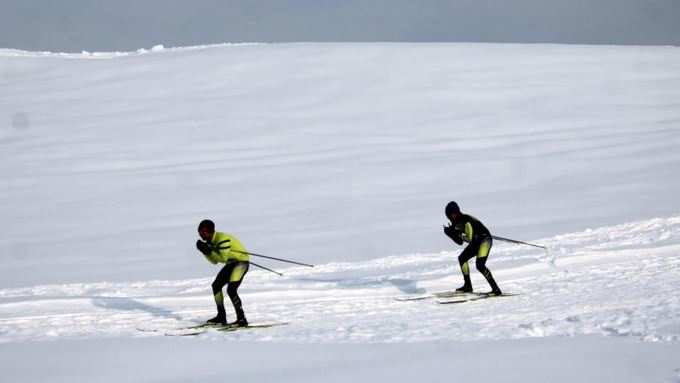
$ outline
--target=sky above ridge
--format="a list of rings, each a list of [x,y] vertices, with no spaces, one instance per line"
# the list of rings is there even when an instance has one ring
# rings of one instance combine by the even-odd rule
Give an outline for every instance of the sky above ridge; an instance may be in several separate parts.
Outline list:
[[[432,0],[415,2],[411,0],[266,0],[257,2],[240,0],[152,0],[140,1],[67,0],[55,2],[40,0],[0,0],[0,48],[59,51],[65,52],[131,50],[161,44],[168,46],[183,46],[229,42],[336,42],[340,41],[481,42],[664,45],[680,45],[680,0],[510,0]]]

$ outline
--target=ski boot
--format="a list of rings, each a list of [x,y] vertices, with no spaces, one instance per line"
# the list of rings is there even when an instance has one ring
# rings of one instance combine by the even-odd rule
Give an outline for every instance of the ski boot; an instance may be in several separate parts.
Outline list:
[[[226,325],[227,323],[226,317],[218,315],[213,318],[209,319],[206,323],[208,324],[217,325]]]
[[[216,325],[225,325],[227,324],[226,313],[223,307],[218,307],[218,313],[215,317],[210,319],[206,322],[207,324]]]
[[[492,289],[490,293],[490,295],[501,296],[502,294],[502,292],[498,286],[493,278],[491,278],[489,282],[490,286]]]
[[[233,295],[234,296],[230,295],[234,308],[236,316],[236,321],[229,324],[230,327],[248,327],[248,321],[247,321],[242,307],[242,303],[235,291]]]
[[[502,291],[501,291],[491,273],[487,268],[483,274],[489,284],[490,288],[491,286],[491,291],[489,295],[499,296],[502,295]]]
[[[463,293],[472,293],[473,289],[471,283],[471,279],[469,275],[464,275],[464,285],[456,289],[456,292]]]
[[[229,323],[228,326],[231,327],[246,327],[248,326],[248,322],[246,318],[245,317],[241,317],[234,322]]]
[[[472,293],[473,291],[472,286],[470,285],[464,284],[464,285],[456,289],[456,292],[463,293]]]

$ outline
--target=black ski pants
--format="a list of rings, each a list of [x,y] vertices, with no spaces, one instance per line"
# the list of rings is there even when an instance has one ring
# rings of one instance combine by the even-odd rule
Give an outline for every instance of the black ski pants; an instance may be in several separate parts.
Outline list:
[[[238,319],[244,317],[241,298],[238,295],[237,291],[243,279],[249,268],[249,262],[229,262],[220,270],[212,284],[212,288],[219,311],[221,305],[223,310],[223,303],[222,290],[225,285],[227,285],[227,293],[234,307],[235,312]]]
[[[469,275],[469,270],[468,261],[474,257],[476,257],[476,269],[486,277],[488,272],[489,276],[490,274],[486,266],[486,262],[492,246],[492,237],[488,237],[481,240],[477,240],[470,243],[461,253],[458,258],[461,269],[464,275]]]

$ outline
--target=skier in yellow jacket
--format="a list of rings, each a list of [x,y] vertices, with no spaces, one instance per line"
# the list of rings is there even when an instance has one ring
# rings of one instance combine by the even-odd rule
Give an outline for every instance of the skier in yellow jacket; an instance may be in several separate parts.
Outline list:
[[[212,284],[213,294],[217,308],[217,316],[207,321],[206,323],[227,325],[226,314],[224,304],[223,287],[227,284],[227,293],[233,305],[236,316],[236,321],[228,324],[234,326],[244,327],[248,325],[242,306],[242,302],[237,291],[243,279],[249,268],[249,256],[245,248],[237,238],[229,234],[215,231],[215,225],[213,221],[207,219],[200,222],[198,229],[199,236],[203,240],[198,240],[196,244],[197,248],[211,264],[225,263]]]

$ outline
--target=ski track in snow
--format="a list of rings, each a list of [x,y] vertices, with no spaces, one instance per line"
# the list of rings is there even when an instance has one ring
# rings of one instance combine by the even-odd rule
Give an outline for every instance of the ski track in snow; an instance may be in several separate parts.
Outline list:
[[[505,292],[519,293],[519,296],[453,305],[438,305],[434,299],[406,302],[395,301],[395,297],[450,289],[459,285],[461,278],[456,262],[457,251],[393,256],[357,263],[330,263],[313,268],[291,268],[283,278],[256,269],[249,273],[240,291],[251,323],[290,322],[287,326],[231,333],[205,332],[199,338],[255,341],[333,343],[448,341],[582,335],[593,334],[672,342],[680,339],[680,215],[562,235],[538,241],[550,247],[550,252],[496,242],[488,264]],[[210,291],[211,278],[186,280],[50,285],[0,290],[0,342],[5,343],[70,338],[162,336],[163,331],[202,322],[213,314],[214,308]],[[489,288],[477,271],[473,271],[473,283],[479,292]]]

